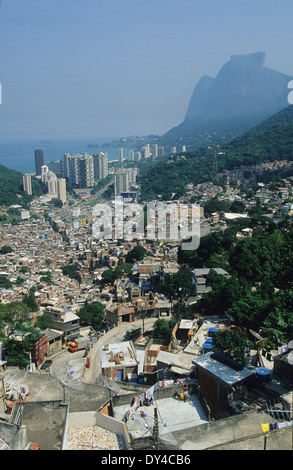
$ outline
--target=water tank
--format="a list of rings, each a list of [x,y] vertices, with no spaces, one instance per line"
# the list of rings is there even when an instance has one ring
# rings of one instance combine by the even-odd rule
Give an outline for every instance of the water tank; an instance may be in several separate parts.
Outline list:
[[[213,345],[209,343],[204,343],[203,346],[204,352],[208,352],[212,351],[213,347]]]
[[[218,329],[214,327],[212,327],[208,329],[209,337],[211,337],[216,333],[218,332]]]
[[[255,369],[256,376],[258,379],[260,383],[265,383],[269,382],[270,378],[270,370],[264,367],[259,367]]]

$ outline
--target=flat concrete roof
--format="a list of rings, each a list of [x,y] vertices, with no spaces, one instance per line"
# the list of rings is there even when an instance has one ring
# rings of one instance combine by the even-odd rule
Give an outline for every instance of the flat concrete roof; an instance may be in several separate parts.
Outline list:
[[[10,367],[5,371],[5,381],[6,385],[17,385],[21,384],[28,387],[30,395],[28,397],[26,401],[28,402],[35,401],[58,401],[63,399],[63,388],[54,375],[51,375],[45,372],[39,373],[33,373],[28,371],[20,370]],[[87,384],[85,382],[85,391],[80,391],[72,390],[68,388],[66,390],[66,400],[70,399],[70,410],[79,411],[96,411],[108,401],[109,397],[109,390],[103,386]],[[3,403],[0,400],[0,405]]]
[[[100,356],[101,360],[102,368],[117,367],[116,361],[110,363],[109,359],[112,357],[111,352],[114,356],[119,353],[123,353],[124,357],[121,361],[121,365],[126,367],[137,366],[137,359],[135,350],[131,341],[124,341],[124,342],[108,344],[108,350],[105,349],[105,345],[100,347]],[[132,355],[128,352],[131,351]]]
[[[173,371],[175,370],[183,374],[188,372],[188,376],[194,368],[193,360],[193,356],[191,354],[187,354],[183,352],[176,354],[165,351],[160,351],[157,357],[157,362],[165,364],[171,366]]]
[[[202,368],[207,370],[209,372],[218,377],[227,384],[232,385],[250,376],[255,374],[255,372],[244,367],[241,371],[235,370],[228,366],[212,358],[211,355],[214,353],[207,353],[192,360],[193,364],[198,365]]]
[[[182,319],[179,326],[180,329],[188,329],[188,331],[191,327],[195,326],[196,322],[195,320],[190,320]]]
[[[139,406],[131,417],[126,423],[129,434],[135,439],[145,437],[152,436],[154,421],[154,413],[156,406],[158,411],[159,431],[159,435],[165,435],[202,424],[209,422],[196,395],[190,395],[186,403],[180,398],[168,398],[156,400],[151,406]],[[115,419],[123,421],[126,412],[130,409],[130,404],[118,406],[114,408],[114,415]],[[142,411],[146,413],[146,418],[142,418],[140,412]]]
[[[41,450],[61,450],[65,430],[65,426],[67,409],[67,405],[63,405],[57,401],[39,401],[35,402],[27,402],[22,404],[22,424],[26,425],[27,435],[27,442],[35,442],[41,445],[40,446]]]

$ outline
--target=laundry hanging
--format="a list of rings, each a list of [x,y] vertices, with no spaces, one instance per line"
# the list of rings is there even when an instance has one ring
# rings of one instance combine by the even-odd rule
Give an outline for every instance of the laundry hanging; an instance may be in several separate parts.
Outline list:
[[[264,432],[268,432],[270,429],[269,423],[261,423],[262,431]]]

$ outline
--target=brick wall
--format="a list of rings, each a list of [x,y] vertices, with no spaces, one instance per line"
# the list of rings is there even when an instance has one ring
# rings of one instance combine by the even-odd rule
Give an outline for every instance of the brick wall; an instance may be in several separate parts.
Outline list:
[[[228,397],[229,389],[222,384],[216,377],[212,376],[202,369],[197,369],[197,377],[199,385],[203,396],[211,402],[215,404],[215,406],[220,408],[224,410],[228,408]]]

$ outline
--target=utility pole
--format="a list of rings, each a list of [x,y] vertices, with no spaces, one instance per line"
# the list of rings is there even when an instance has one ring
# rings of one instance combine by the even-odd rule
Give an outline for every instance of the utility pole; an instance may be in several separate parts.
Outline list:
[[[6,394],[5,381],[5,373],[3,372],[4,373],[0,373],[0,380],[2,383],[2,387],[3,403],[5,411],[7,410],[7,407],[5,398]]]
[[[158,417],[157,408],[155,408],[154,411],[154,421],[153,434],[155,442],[155,446],[154,446],[157,451],[158,449],[159,431],[158,421]]]

